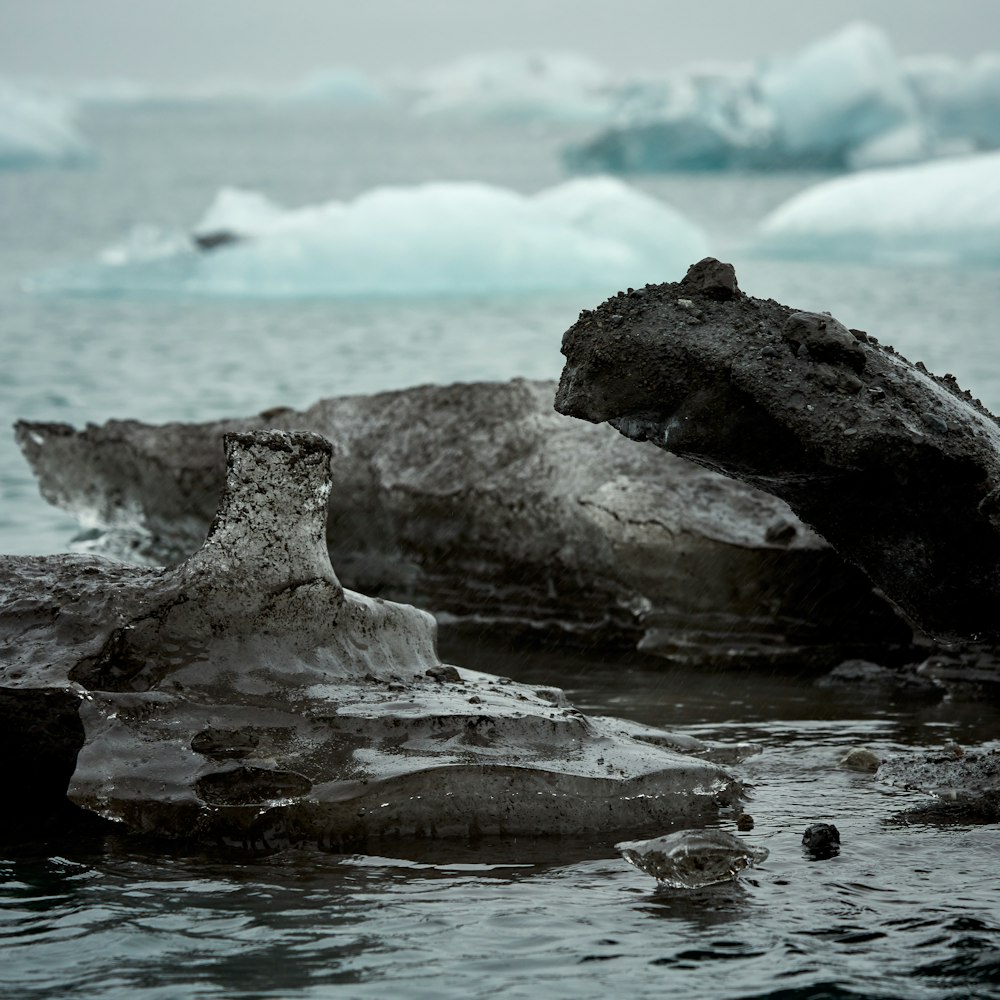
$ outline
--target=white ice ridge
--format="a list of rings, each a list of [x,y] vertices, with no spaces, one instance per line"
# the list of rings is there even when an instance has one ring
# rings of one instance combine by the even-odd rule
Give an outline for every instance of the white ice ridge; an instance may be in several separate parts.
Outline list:
[[[607,118],[612,110],[611,79],[603,68],[583,56],[567,52],[532,52],[503,51],[468,55],[433,70],[415,83],[418,97],[413,109],[419,114],[446,114],[508,120],[593,121]]]
[[[88,147],[73,124],[69,108],[65,103],[33,94],[0,82],[0,169],[53,165],[67,165],[81,162],[89,156]]]
[[[198,251],[190,239],[144,230],[104,253],[100,264],[56,275],[38,283],[39,290],[267,297],[464,295],[590,290],[607,292],[683,274],[690,261],[704,257],[709,248],[701,231],[674,208],[613,178],[578,179],[529,196],[484,183],[454,182],[372,189],[355,198],[288,210],[256,192],[224,188],[195,228],[195,236],[216,248]]]
[[[1000,264],[1000,151],[916,165],[868,171],[818,184],[787,201],[762,222],[757,249],[766,254],[780,257],[841,259],[854,261]]]

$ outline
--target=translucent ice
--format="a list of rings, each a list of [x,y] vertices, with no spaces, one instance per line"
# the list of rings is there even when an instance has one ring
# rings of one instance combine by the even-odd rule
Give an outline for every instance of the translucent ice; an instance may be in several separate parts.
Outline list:
[[[88,152],[86,145],[72,123],[68,106],[60,102],[37,96],[0,83],[0,168],[71,164],[86,159]]]
[[[253,192],[224,189],[196,227],[195,234],[218,248],[199,254],[187,239],[179,243],[176,235],[135,234],[124,244],[106,251],[100,264],[53,276],[38,283],[42,290],[271,297],[496,294],[592,289],[615,290],[682,273],[691,259],[703,257],[707,246],[701,231],[670,206],[611,178],[576,180],[531,196],[481,183],[444,183],[372,189],[349,202],[334,202],[288,210]]]
[[[976,262],[990,264],[1000,262],[1000,153],[990,153],[867,172],[818,184],[789,200],[763,221],[759,235],[759,249],[772,256],[829,258],[851,260],[945,263]]]
[[[627,172],[685,169],[839,167],[850,166],[852,153],[891,132],[894,136],[885,149],[868,149],[862,156],[863,163],[910,158],[936,150],[936,144],[924,136],[919,106],[906,72],[897,61],[886,35],[876,27],[857,22],[791,56],[774,59],[756,67],[695,68],[650,85],[637,85],[621,108],[620,122],[582,145],[567,150],[566,158],[573,169]],[[914,149],[914,133],[920,141]]]
[[[769,853],[766,849],[753,847],[739,838],[719,830],[708,829],[704,830],[683,830],[651,840],[622,842],[615,845],[626,861],[653,877],[662,884],[674,888],[697,888],[734,879],[740,872],[765,860]]]

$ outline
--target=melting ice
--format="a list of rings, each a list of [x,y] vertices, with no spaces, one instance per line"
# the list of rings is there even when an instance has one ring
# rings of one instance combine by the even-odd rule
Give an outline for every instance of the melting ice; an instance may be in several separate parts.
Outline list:
[[[742,871],[766,860],[769,853],[766,849],[753,847],[739,838],[719,830],[707,829],[703,830],[682,830],[652,840],[622,842],[615,845],[626,861],[653,877],[662,884],[674,888],[697,888],[733,879]]]
[[[252,191],[223,189],[193,231],[208,250],[198,251],[190,237],[141,229],[103,254],[100,263],[38,279],[34,290],[98,293],[137,293],[267,297],[477,294],[617,289],[661,280],[664,273],[682,273],[691,261],[704,257],[708,248],[701,230],[670,206],[609,177],[574,180],[529,196],[484,183],[448,182],[371,189],[350,202],[335,201],[289,210]]]

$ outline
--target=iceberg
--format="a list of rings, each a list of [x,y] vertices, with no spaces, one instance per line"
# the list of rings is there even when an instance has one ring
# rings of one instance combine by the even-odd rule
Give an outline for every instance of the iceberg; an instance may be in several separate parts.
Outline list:
[[[917,101],[903,66],[897,61],[887,36],[874,26],[859,21],[791,56],[754,67],[725,69],[697,67],[655,84],[637,87],[619,109],[619,121],[596,136],[565,151],[567,166],[578,171],[649,172],[690,169],[842,168],[851,165],[851,153],[886,135],[893,134],[887,149],[872,148],[861,154],[861,162],[914,157],[934,145],[906,131],[922,125]]]
[[[579,55],[560,52],[497,52],[469,55],[430,72],[417,84],[418,96],[413,109],[418,116],[443,114],[516,121],[585,122],[608,118],[612,110],[608,75],[601,67]]]
[[[791,159],[801,159],[819,165],[841,165],[849,149],[914,120],[916,105],[886,34],[874,26],[859,22],[847,26],[835,34],[809,47],[790,60],[775,63],[759,79],[762,97],[775,114],[778,142]]]
[[[73,124],[69,107],[65,103],[40,96],[0,83],[0,169],[42,166],[61,166],[77,164],[87,159],[89,155],[88,147]]]
[[[767,256],[800,258],[804,257],[876,262],[1000,264],[1000,153],[986,153],[935,162],[870,171],[817,184],[784,203],[762,222],[755,249]]]
[[[669,205],[611,178],[577,179],[531,196],[483,183],[453,182],[373,189],[348,202],[335,201],[288,210],[256,192],[222,189],[190,237],[144,229],[135,231],[124,243],[105,251],[98,264],[44,276],[32,284],[33,290],[101,294],[168,294],[263,297],[402,296],[530,293],[638,286],[673,271],[683,271],[687,258],[703,255],[706,241],[702,231]]]

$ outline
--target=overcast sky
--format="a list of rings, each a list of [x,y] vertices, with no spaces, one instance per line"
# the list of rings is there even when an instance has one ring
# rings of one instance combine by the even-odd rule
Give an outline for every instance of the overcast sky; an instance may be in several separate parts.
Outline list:
[[[577,51],[613,69],[663,70],[696,61],[745,59],[791,50],[854,19],[866,19],[886,29],[900,54],[943,52],[966,56],[985,50],[1000,50],[1000,0],[717,0],[372,0],[0,0],[0,76],[119,77],[173,84],[216,78],[287,80],[322,66],[351,66],[374,73],[422,69],[464,53],[514,48]]]

